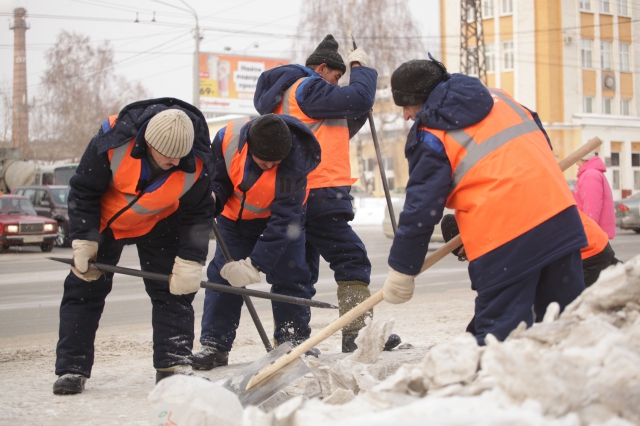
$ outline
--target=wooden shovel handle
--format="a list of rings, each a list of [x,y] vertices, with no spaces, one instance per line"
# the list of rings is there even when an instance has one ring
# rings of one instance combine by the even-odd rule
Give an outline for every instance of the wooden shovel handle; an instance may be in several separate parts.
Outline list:
[[[372,308],[383,300],[382,290],[380,290],[357,306],[296,347],[292,351],[276,360],[276,361],[263,369],[251,378],[246,387],[247,391],[275,372],[306,352]],[[436,263],[463,243],[459,234],[433,253],[426,257],[420,272],[421,273]],[[563,160],[558,163],[563,172],[591,151],[598,147],[602,142],[598,137],[594,137]]]

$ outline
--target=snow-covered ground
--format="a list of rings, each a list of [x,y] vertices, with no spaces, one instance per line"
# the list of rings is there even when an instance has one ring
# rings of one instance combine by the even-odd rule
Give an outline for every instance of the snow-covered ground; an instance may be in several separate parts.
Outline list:
[[[381,304],[375,308],[375,319],[394,319],[394,331],[414,347],[382,354],[371,364],[347,361],[340,351],[340,335],[336,334],[318,346],[324,354],[313,362],[316,376],[304,377],[278,395],[278,401],[265,404],[268,414],[257,409],[231,410],[233,397],[216,410],[230,415],[224,423],[211,417],[196,424],[279,425],[378,425],[396,423],[406,425],[436,424],[441,425],[543,425],[572,426],[593,425],[622,426],[640,423],[640,323],[640,260],[636,258],[619,267],[581,297],[567,313],[527,330],[519,330],[504,343],[493,343],[480,350],[463,332],[472,315],[475,293],[468,289],[420,293],[404,305]],[[0,338],[0,425],[147,425],[155,412],[148,399],[155,386],[155,371],[152,366],[151,325],[146,324],[99,328],[96,340],[96,357],[93,372],[82,395],[53,396],[56,333]],[[242,318],[229,366],[202,373],[214,382],[227,379],[266,352],[246,312]],[[358,199],[356,224],[380,224],[384,215],[385,199]],[[313,309],[311,326],[316,333],[336,318],[336,311]],[[334,371],[354,378],[347,380],[329,379],[320,372]],[[267,331],[274,326],[268,310],[259,312]],[[199,332],[200,318],[196,318],[196,351]]]

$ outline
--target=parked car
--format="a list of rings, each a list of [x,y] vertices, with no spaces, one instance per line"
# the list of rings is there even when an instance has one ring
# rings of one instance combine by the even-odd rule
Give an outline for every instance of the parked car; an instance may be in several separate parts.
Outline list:
[[[27,197],[15,195],[0,195],[0,252],[6,251],[9,246],[39,245],[44,252],[50,252],[57,237],[57,221],[39,216],[38,216],[33,206]]]
[[[640,193],[639,193],[632,196],[614,203],[616,219],[616,226],[622,229],[630,229],[637,233],[640,233]]]
[[[392,191],[392,205],[395,217],[398,225],[400,212],[403,210],[405,199],[405,194],[398,191]],[[393,238],[394,234],[389,212],[387,205],[385,203],[385,215],[382,223],[383,231],[386,237]],[[443,242],[444,240],[439,222],[435,226],[430,241],[435,242]],[[447,214],[453,214],[453,209],[444,208],[443,216]]]
[[[58,234],[55,242],[55,246],[60,247],[70,247],[69,234],[68,199],[69,187],[65,185],[32,185],[16,187],[11,193],[14,194],[26,196],[32,203],[38,215],[55,220],[58,224]]]

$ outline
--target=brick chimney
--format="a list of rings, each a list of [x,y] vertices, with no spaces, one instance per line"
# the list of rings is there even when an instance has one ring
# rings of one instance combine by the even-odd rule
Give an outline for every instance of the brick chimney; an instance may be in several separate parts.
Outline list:
[[[14,11],[14,23],[11,29],[14,30],[14,60],[13,83],[13,100],[12,123],[12,147],[16,148],[20,148],[23,154],[27,151],[27,147],[29,139],[28,128],[28,108],[26,62],[26,31],[29,27],[25,20],[26,14],[26,9],[17,7]]]

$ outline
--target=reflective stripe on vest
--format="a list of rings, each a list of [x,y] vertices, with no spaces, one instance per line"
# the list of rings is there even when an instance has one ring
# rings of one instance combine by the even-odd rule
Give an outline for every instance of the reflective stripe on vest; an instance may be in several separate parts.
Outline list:
[[[587,238],[588,246],[581,249],[581,258],[584,260],[594,256],[602,252],[605,248],[609,241],[608,236],[597,223],[580,210],[579,213]]]
[[[349,131],[346,119],[314,119],[306,115],[301,109],[296,99],[296,90],[307,77],[300,79],[284,92],[282,101],[273,112],[277,114],[283,114],[295,117],[304,123],[306,127],[314,133],[321,147],[321,161],[317,168],[308,174],[308,185],[309,189],[337,186],[350,186],[358,179],[351,176],[349,153]]]
[[[452,183],[446,206],[455,210],[456,218],[469,260],[473,260],[507,243],[575,204],[570,190],[545,137],[529,112],[501,90],[491,89],[494,105],[488,116],[478,123],[460,130],[448,131],[420,127],[421,131],[430,132],[442,142],[452,168]]]
[[[154,227],[157,222],[167,217],[176,211],[179,205],[179,199],[192,187],[202,172],[204,164],[200,159],[196,157],[196,170],[193,174],[177,171],[170,173],[159,187],[149,192],[136,191],[142,169],[142,160],[133,158],[130,154],[135,142],[134,138],[128,143],[108,151],[112,176],[108,189],[101,199],[101,232],[105,230],[107,226],[112,230],[116,239],[129,238],[145,235]]]
[[[271,215],[270,206],[275,196],[275,184],[278,165],[268,170],[263,170],[262,174],[249,190],[244,194],[239,188],[243,180],[248,151],[248,143],[244,145],[242,151],[238,152],[240,130],[246,122],[232,122],[227,125],[222,143],[222,147],[227,173],[234,187],[234,195],[227,200],[222,215],[232,220],[242,219],[247,220],[269,217]]]

